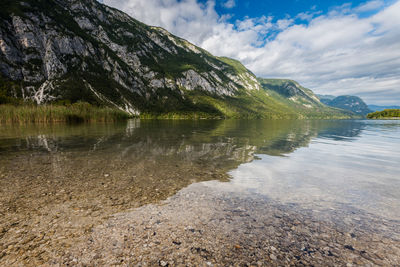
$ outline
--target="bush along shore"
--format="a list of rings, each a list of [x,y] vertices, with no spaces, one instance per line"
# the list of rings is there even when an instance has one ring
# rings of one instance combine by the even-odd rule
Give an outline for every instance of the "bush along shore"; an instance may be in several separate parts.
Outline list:
[[[77,103],[66,105],[42,105],[26,104],[18,105],[4,104],[0,105],[0,123],[50,123],[59,122],[72,123],[95,122],[114,122],[128,119],[132,117],[129,113],[120,110],[107,107],[98,107],[85,102],[77,102]]]
[[[386,109],[382,111],[372,112],[374,113],[369,113],[367,116],[368,119],[400,119],[400,109]]]

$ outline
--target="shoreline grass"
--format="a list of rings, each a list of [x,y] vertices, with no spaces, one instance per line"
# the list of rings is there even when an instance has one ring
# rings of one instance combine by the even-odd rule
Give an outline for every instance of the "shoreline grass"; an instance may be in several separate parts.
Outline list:
[[[228,115],[213,113],[209,113],[198,111],[155,113],[145,112],[137,116],[133,116],[123,111],[107,107],[98,107],[85,102],[78,102],[73,104],[63,105],[58,104],[54,105],[45,105],[23,104],[18,105],[6,104],[0,104],[0,123],[13,123],[17,124],[30,123],[79,123],[102,122],[114,122],[121,121],[136,117],[142,119],[193,120],[211,119],[213,120],[233,118],[242,119],[334,119],[347,119],[346,115],[342,117],[326,116],[328,114],[315,114],[315,116],[300,114],[281,114],[267,113],[259,114],[253,113],[241,114],[233,113]]]
[[[12,105],[6,104],[0,105],[0,123],[53,123],[57,122],[74,123],[103,122],[113,122],[125,120],[133,117],[131,115],[123,111],[106,107],[99,107],[91,105],[88,103],[81,102],[66,106],[60,105]]]

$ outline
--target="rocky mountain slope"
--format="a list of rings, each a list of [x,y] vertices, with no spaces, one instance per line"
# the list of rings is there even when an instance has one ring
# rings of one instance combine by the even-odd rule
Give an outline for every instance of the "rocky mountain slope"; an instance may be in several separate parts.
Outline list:
[[[360,115],[366,115],[371,112],[373,112],[369,109],[368,105],[359,97],[355,96],[342,95],[344,96],[339,96],[332,99],[328,98],[324,98],[324,96],[319,96],[321,102],[329,106],[338,108],[348,110]]]
[[[283,97],[293,102],[293,104],[302,107],[310,108],[315,107],[320,107],[324,108],[324,106],[319,100],[315,94],[309,89],[303,87],[295,81],[283,79],[263,79],[259,78],[260,81],[264,89],[274,91]]]
[[[191,113],[195,112],[234,117],[303,117],[295,110],[299,107],[309,110],[304,114],[318,113],[322,110],[327,114],[340,117],[349,115],[336,110],[329,109],[311,96],[312,92],[301,93],[295,90],[295,95],[290,96],[291,102],[284,101],[269,94],[261,84],[254,74],[237,61],[226,58],[219,58],[181,38],[175,36],[161,28],[148,26],[134,19],[122,12],[93,0],[3,0],[0,4],[0,70],[2,85],[8,96],[31,100],[39,104],[67,100],[71,102],[82,101],[119,108],[133,114]]]
[[[345,114],[349,116],[354,116],[353,112],[335,108],[329,108],[319,100],[319,99],[313,92],[313,91],[300,85],[298,82],[292,80],[282,79],[268,79],[258,78],[259,81],[265,92],[280,103],[284,105],[288,108],[294,113],[301,114],[306,117],[312,117],[316,114],[319,114],[321,117],[338,116],[338,114]]]

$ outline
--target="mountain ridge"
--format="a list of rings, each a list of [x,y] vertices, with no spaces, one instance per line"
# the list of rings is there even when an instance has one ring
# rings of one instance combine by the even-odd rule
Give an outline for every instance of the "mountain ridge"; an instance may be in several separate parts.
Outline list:
[[[159,114],[172,112],[177,113],[201,112],[223,117],[300,117],[315,116],[322,110],[325,116],[349,117],[351,114],[326,107],[317,100],[310,101],[314,97],[312,91],[298,85],[287,85],[295,88],[297,100],[308,99],[307,106],[299,106],[278,97],[271,96],[270,88],[265,89],[258,78],[238,61],[223,57],[217,57],[183,39],[178,37],[159,27],[147,26],[119,10],[112,8],[93,0],[78,1],[74,0],[32,0],[18,1],[4,0],[0,5],[0,72],[3,79],[12,83],[6,89],[8,95],[34,101],[39,104],[68,99],[72,102],[85,101],[96,104],[111,106],[135,115],[150,113]]]

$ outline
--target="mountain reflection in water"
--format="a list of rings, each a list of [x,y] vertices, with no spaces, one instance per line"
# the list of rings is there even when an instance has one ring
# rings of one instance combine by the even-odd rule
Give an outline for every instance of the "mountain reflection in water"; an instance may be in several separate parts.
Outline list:
[[[351,121],[239,121],[235,120],[217,121],[149,121],[132,120],[125,124],[95,124],[71,126],[59,124],[49,125],[3,126],[0,135],[0,156],[2,181],[2,198],[17,205],[19,201],[31,203],[44,194],[56,195],[61,189],[70,194],[82,194],[85,202],[102,204],[119,202],[119,206],[130,206],[161,200],[173,194],[178,190],[194,182],[218,179],[226,182],[228,178],[227,172],[246,162],[251,162],[256,154],[263,154],[277,156],[290,153],[299,148],[308,146],[312,138],[319,136],[336,139],[358,136],[364,127],[364,123]],[[26,189],[32,198],[27,198]]]

